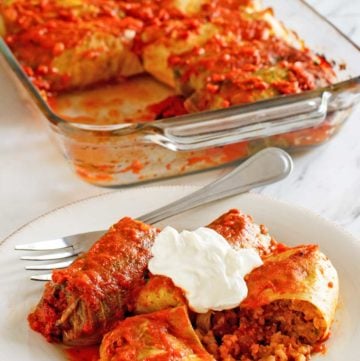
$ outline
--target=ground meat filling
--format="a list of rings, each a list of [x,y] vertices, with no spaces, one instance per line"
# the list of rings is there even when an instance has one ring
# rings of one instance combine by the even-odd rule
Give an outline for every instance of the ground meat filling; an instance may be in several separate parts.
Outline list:
[[[309,304],[305,302],[281,300],[253,310],[240,309],[220,312],[214,312],[198,316],[196,324],[197,333],[207,350],[219,361],[306,361],[310,359],[310,354],[319,350],[319,346],[325,325],[315,309]]]

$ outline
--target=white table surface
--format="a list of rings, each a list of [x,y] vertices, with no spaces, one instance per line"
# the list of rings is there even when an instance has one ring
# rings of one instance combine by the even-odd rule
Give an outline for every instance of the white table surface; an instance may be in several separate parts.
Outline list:
[[[50,141],[38,113],[32,113],[19,96],[12,82],[0,64],[0,202],[0,240],[36,217],[53,209],[84,198],[115,190],[101,188],[84,183],[73,174],[62,156]],[[279,183],[255,191],[308,208],[331,220],[335,221],[349,231],[360,237],[360,107],[352,115],[338,135],[330,142],[314,150],[295,155],[295,170],[289,178]],[[309,0],[317,9],[331,20],[357,43],[360,44],[360,0]],[[153,185],[205,184],[226,171],[222,170],[174,179],[170,181],[154,182]]]

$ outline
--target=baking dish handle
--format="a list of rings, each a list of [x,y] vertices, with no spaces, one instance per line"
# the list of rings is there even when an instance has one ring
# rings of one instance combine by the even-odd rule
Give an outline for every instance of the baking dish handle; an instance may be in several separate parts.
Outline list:
[[[157,144],[168,149],[175,151],[184,151],[201,150],[269,136],[303,129],[320,125],[326,117],[331,93],[326,91],[319,96],[301,101],[297,99],[292,102],[287,102],[274,108],[252,109],[254,110],[243,112],[240,107],[238,111],[227,112],[225,111],[216,113],[217,117],[212,116],[200,115],[199,119],[191,120],[185,117],[159,123],[151,126],[145,136],[146,141]]]

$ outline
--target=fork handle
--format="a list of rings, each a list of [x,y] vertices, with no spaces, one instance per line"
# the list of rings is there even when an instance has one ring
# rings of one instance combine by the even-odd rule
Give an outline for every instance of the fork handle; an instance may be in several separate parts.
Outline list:
[[[291,157],[283,150],[276,148],[268,148],[259,152],[244,162],[229,173],[210,184],[176,201],[156,210],[137,218],[146,223],[154,224],[160,221],[196,207],[214,201],[242,193],[256,187],[272,183],[280,180],[286,177],[291,171],[293,166]],[[42,241],[29,244],[17,245],[15,250],[27,250],[31,251],[40,250],[52,250],[68,248],[80,243],[84,246],[84,242],[89,244],[102,236],[107,230],[90,232],[64,237],[54,240]],[[50,259],[54,259],[52,255]]]
[[[292,170],[293,166],[292,160],[289,154],[283,150],[278,148],[268,148],[259,152],[244,162],[239,166],[229,173],[210,184],[178,200],[156,210],[137,218],[146,223],[153,224],[201,205],[249,191],[251,189],[278,181],[288,176]]]

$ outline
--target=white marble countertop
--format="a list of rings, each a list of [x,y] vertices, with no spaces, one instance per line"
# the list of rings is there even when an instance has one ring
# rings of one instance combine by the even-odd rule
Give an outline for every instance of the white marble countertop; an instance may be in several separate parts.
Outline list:
[[[1,134],[0,149],[0,240],[25,223],[50,210],[86,197],[112,191],[84,183],[73,174],[62,156],[50,141],[39,118],[29,113],[29,108],[23,105],[12,82],[0,64],[0,130]],[[331,141],[314,150],[294,155],[295,170],[289,178],[279,183],[255,191],[308,208],[337,223],[356,235],[360,236],[360,144],[359,140],[360,128],[360,108],[358,107],[344,126],[340,133]],[[318,10],[332,21],[356,42],[360,45],[360,1],[324,0],[309,0]],[[152,184],[205,184],[226,170],[220,170],[176,179],[169,181],[156,182]]]

